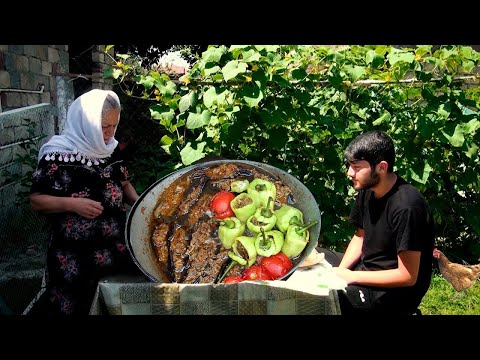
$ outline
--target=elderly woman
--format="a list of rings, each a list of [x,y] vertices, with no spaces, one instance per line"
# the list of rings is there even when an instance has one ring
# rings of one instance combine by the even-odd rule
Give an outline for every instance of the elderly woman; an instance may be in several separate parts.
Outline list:
[[[112,91],[94,89],[78,97],[69,108],[65,128],[61,135],[55,135],[40,148],[37,168],[34,173],[30,199],[33,210],[47,214],[51,229],[47,258],[46,287],[49,309],[49,313],[70,314],[88,314],[98,280],[105,276],[120,273],[139,271],[133,263],[125,245],[124,230],[126,215],[125,203],[132,205],[138,198],[137,192],[128,180],[128,173],[123,161],[118,158],[117,141],[114,137],[120,118],[121,106],[117,94]]]

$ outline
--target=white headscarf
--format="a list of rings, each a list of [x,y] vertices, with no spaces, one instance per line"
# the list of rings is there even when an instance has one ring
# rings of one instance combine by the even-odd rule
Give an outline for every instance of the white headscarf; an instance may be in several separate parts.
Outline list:
[[[110,90],[93,89],[81,95],[73,102],[68,110],[65,127],[61,135],[55,135],[39,149],[38,161],[45,155],[47,161],[57,158],[61,161],[72,162],[76,160],[89,165],[96,164],[103,159],[111,155],[119,142],[113,137],[105,144],[102,131],[102,111],[107,95],[111,95],[118,103],[120,108],[120,101],[117,94]]]

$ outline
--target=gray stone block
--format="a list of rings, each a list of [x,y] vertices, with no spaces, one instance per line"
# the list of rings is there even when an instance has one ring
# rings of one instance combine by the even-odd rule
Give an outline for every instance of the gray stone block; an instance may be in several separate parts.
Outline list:
[[[52,64],[50,62],[46,61],[42,61],[42,72],[41,70],[42,75],[50,76],[50,74],[52,71]]]
[[[49,47],[48,50],[48,61],[52,63],[56,63],[59,62],[60,58],[59,54],[59,50],[51,47]]]
[[[50,76],[41,75],[37,75],[36,77],[38,84],[38,89],[39,91],[42,83],[44,86],[44,91],[49,91],[50,89],[50,81],[49,83]]]
[[[21,125],[23,126],[14,127],[14,140],[15,142],[24,140],[29,138],[28,126]]]
[[[6,102],[6,106],[8,106],[10,108],[15,108],[22,107],[22,97],[20,93],[7,93],[6,96],[7,101]]]
[[[41,103],[50,103],[52,102],[51,97],[51,93],[48,91],[47,91],[41,94]]]
[[[10,72],[15,70],[15,66],[14,55],[10,53],[6,52],[8,53],[4,53],[4,54],[5,69]]]
[[[12,157],[13,151],[12,147],[8,147],[1,150],[0,151],[0,166],[7,164],[13,161],[13,155]]]
[[[14,132],[13,128],[9,127],[11,128],[2,128],[0,131],[0,146],[1,146],[15,142],[14,141]],[[0,151],[4,151],[2,150],[0,150]]]
[[[30,72],[34,73],[35,74],[41,74],[42,72],[42,64],[40,59],[36,58],[30,58]]]
[[[10,74],[10,78],[11,88],[18,89],[20,88],[20,76],[18,73],[14,72]]]
[[[27,56],[19,55],[15,56],[14,54],[15,64],[15,66],[16,70],[20,73],[27,73],[30,71],[29,64],[29,59]]]
[[[40,99],[40,94],[28,94],[27,92],[27,105],[29,106],[39,104],[41,102]]]
[[[36,86],[37,87],[34,80],[34,75],[30,73],[26,73],[24,74],[20,74],[20,81],[21,89],[28,90],[36,90]]]
[[[10,76],[9,72],[5,71],[0,71],[0,88],[10,88],[11,84]]]
[[[43,61],[47,61],[48,59],[48,45],[37,45],[36,48],[36,52],[35,56],[41,60]]]
[[[24,45],[9,45],[9,51],[16,54],[23,54],[24,52]]]
[[[24,45],[24,51],[23,51],[26,56],[31,57],[35,56],[35,47],[39,45]]]

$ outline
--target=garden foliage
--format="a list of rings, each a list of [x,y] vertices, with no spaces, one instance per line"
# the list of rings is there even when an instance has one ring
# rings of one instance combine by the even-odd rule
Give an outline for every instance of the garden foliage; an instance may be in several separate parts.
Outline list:
[[[168,154],[174,169],[189,165],[206,156],[215,155],[231,159],[244,159],[266,163],[285,170],[303,182],[315,196],[322,214],[320,244],[342,250],[354,233],[347,220],[355,193],[345,174],[347,170],[343,150],[354,137],[367,130],[378,129],[386,131],[395,141],[397,153],[396,172],[417,187],[427,199],[435,216],[437,245],[473,263],[480,257],[480,173],[479,150],[480,138],[478,69],[480,54],[468,46],[419,46],[407,48],[380,45],[366,46],[235,45],[227,47],[219,45],[209,47],[178,82],[167,73],[145,67],[128,54],[116,54],[116,65],[106,71],[105,76],[114,78],[127,95],[150,101],[150,115],[164,131],[158,145]]]

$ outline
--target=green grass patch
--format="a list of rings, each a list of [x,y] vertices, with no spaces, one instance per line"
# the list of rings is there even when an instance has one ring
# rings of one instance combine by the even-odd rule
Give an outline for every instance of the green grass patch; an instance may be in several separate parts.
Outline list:
[[[475,285],[460,295],[456,292],[450,283],[449,283],[439,274],[434,273],[432,279],[430,287],[423,299],[419,307],[423,315],[480,315],[480,281],[477,281]],[[456,296],[461,296],[457,298],[453,298]]]

